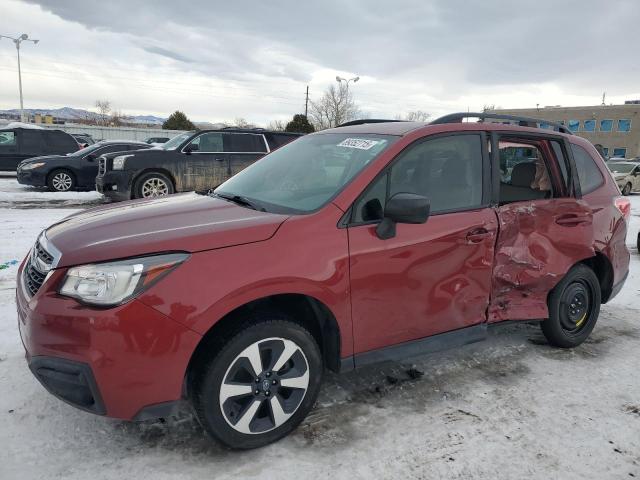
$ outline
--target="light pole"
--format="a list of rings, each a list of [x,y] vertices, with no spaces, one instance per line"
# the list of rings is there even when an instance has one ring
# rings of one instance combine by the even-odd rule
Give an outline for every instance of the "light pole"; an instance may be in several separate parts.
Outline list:
[[[20,117],[22,122],[25,122],[25,117],[24,112],[23,101],[22,84],[21,77],[20,54],[20,44],[24,41],[28,41],[37,44],[40,40],[33,39],[29,39],[27,34],[23,34],[16,38],[3,35],[0,35],[0,38],[6,38],[12,40],[16,46],[17,52],[19,83],[20,107]]]
[[[336,81],[340,84],[341,82],[345,82],[347,90],[349,86],[350,81],[351,82],[356,82],[360,79],[359,76],[354,77],[350,79],[346,79],[339,76],[336,76]]]

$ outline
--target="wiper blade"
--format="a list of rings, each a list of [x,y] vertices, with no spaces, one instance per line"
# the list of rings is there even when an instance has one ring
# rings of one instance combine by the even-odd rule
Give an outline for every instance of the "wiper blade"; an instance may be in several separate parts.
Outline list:
[[[266,212],[265,208],[258,205],[253,201],[243,196],[217,193],[214,193],[214,195],[237,204],[259,211]]]

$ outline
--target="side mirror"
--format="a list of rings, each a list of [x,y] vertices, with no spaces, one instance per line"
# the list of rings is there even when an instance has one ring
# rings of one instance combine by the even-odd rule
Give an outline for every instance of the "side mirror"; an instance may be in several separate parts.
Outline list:
[[[195,151],[198,151],[199,149],[199,145],[197,144],[191,144],[187,146],[184,151],[187,154],[189,154]]]
[[[396,235],[396,223],[415,224],[422,224],[426,222],[430,214],[430,203],[429,199],[423,196],[411,193],[397,193],[388,200],[384,212],[384,216],[382,221],[376,229],[376,233],[379,238],[384,240],[392,238]]]

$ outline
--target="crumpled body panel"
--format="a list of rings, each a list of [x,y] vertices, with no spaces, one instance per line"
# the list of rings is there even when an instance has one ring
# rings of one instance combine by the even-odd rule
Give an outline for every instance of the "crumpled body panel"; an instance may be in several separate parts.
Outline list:
[[[498,208],[499,232],[494,263],[492,293],[488,318],[490,323],[505,320],[539,319],[548,317],[547,296],[549,292],[575,263],[594,255],[594,235],[592,210],[585,202],[568,198],[511,203]]]

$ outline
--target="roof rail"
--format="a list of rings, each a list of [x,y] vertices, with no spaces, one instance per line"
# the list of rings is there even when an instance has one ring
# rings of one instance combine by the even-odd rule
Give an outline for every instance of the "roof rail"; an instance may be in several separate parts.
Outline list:
[[[478,118],[481,122],[487,119],[506,120],[510,122],[516,122],[520,126],[536,128],[541,128],[539,124],[544,124],[553,128],[553,130],[570,135],[574,134],[565,126],[558,123],[539,119],[502,114],[465,112],[466,113],[455,113],[443,116],[429,123],[434,124],[459,123],[466,118]]]
[[[227,127],[223,127],[219,130],[235,130],[254,131],[263,131],[266,129],[259,127],[247,127],[229,126],[225,126]]]
[[[343,123],[339,125],[336,126],[338,127],[342,127],[358,125],[376,123],[399,122],[403,122],[404,120],[379,119],[358,119],[360,120],[355,120]]]

